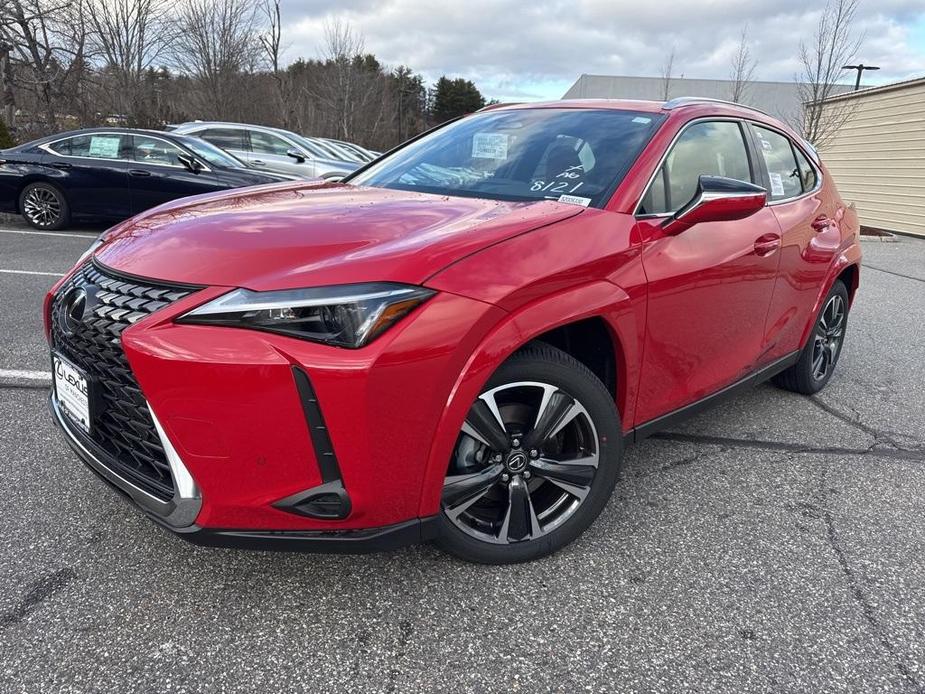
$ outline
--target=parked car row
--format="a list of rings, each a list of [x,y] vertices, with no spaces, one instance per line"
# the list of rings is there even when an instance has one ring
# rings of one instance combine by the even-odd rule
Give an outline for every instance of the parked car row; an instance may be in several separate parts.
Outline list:
[[[336,180],[352,172],[379,155],[351,143],[307,137],[280,129],[246,124],[195,121],[171,127],[168,132],[117,128],[86,129],[53,135],[0,152],[0,211],[21,214],[32,227],[47,230],[62,229],[75,220],[118,221],[170,200],[203,193],[302,178]]]
[[[355,170],[365,162],[336,144],[315,138],[307,138],[293,132],[271,127],[236,123],[196,121],[175,126],[173,132],[196,136],[226,150],[255,168],[308,178],[320,177],[327,179],[340,178]]]

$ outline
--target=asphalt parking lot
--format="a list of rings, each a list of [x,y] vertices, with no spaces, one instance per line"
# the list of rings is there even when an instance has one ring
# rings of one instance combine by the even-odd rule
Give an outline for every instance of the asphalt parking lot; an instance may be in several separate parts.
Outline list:
[[[40,310],[43,293],[88,245],[98,230],[56,235],[19,232],[15,223],[3,223],[0,238],[0,409],[0,510],[0,692],[517,691],[703,692],[794,691],[916,692],[925,686],[925,241],[866,242],[861,292],[850,317],[848,337],[835,378],[822,394],[810,399],[763,386],[630,450],[618,492],[596,524],[579,541],[553,557],[527,565],[492,567],[466,565],[425,546],[382,555],[340,556],[258,553],[196,548],[160,530],[102,486],[59,439],[47,415],[45,384],[34,372],[48,370]]]

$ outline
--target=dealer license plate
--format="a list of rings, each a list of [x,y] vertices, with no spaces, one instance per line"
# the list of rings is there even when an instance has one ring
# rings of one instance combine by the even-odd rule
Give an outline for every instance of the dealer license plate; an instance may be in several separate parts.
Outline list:
[[[89,388],[89,381],[86,372],[54,352],[52,356],[54,387],[58,403],[69,418],[86,433],[90,434],[91,426]]]

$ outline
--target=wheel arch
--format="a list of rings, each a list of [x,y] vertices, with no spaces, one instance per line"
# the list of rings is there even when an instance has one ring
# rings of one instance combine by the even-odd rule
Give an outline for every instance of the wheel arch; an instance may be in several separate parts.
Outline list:
[[[835,282],[841,279],[845,282],[849,296],[849,306],[853,305],[855,295],[859,285],[861,251],[858,243],[854,243],[837,256],[835,262],[831,265],[814,303],[812,311],[808,317],[801,337],[800,346],[801,350],[805,346],[812,332],[816,320],[823,303]]]
[[[565,350],[601,378],[609,364],[613,371],[613,386],[608,388],[614,396],[624,430],[630,425],[635,407],[642,330],[644,319],[644,298],[631,298],[624,290],[606,281],[597,281],[575,287],[531,303],[516,312],[507,314],[483,339],[470,356],[452,388],[436,429],[420,491],[419,514],[423,517],[439,513],[439,499],[447,464],[469,408],[495,370],[514,353],[533,342],[546,342],[558,346],[571,343],[570,348]],[[590,336],[599,341],[593,348],[575,343],[582,336]],[[601,354],[600,350],[608,347],[609,340],[609,354]]]

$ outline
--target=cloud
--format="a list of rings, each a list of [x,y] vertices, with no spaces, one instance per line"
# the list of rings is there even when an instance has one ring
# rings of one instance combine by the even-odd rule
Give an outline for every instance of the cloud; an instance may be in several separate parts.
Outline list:
[[[558,98],[581,73],[657,76],[667,53],[674,47],[677,76],[725,79],[743,26],[747,23],[757,64],[756,79],[790,81],[799,70],[797,54],[799,41],[811,37],[823,3],[803,0],[778,0],[772,3],[753,0],[682,0],[671,3],[616,0],[533,0],[529,3],[512,0],[467,0],[463,2],[424,3],[413,0],[340,0],[335,4],[318,0],[283,0],[285,41],[289,43],[288,58],[320,55],[325,22],[336,17],[346,20],[365,37],[366,47],[388,65],[406,64],[432,81],[443,74],[471,78],[489,97],[508,99]],[[925,0],[864,0],[858,11],[857,30],[866,37],[859,59],[883,67],[876,80],[889,81],[925,73],[925,49],[920,38],[925,9]]]

